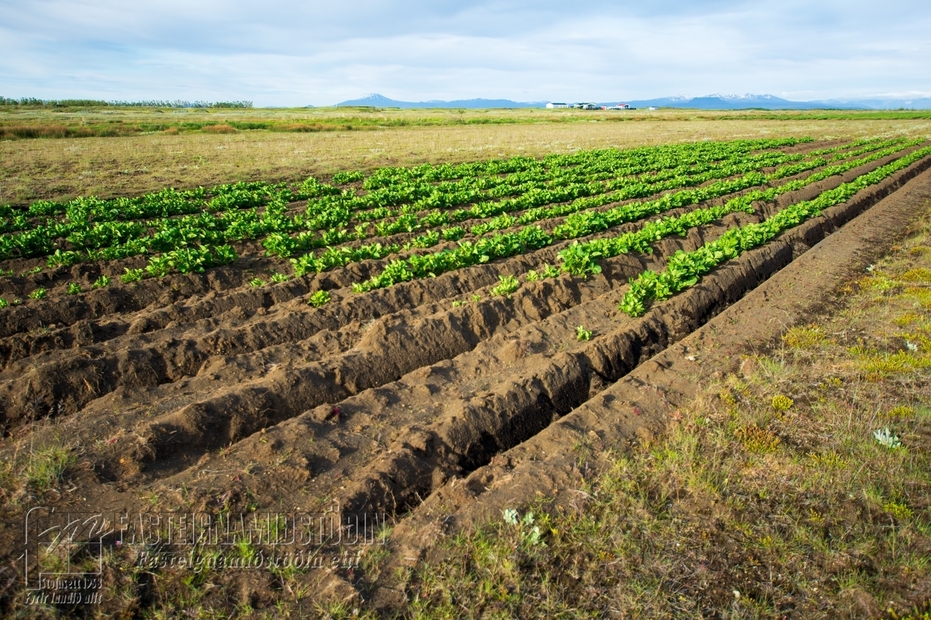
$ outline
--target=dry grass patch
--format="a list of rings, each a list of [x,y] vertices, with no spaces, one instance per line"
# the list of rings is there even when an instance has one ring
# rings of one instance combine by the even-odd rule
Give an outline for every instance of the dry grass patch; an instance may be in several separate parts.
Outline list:
[[[808,326],[796,326],[789,329],[783,337],[783,341],[790,347],[797,348],[809,348],[818,346],[824,343],[826,336],[823,330],[815,324]]]
[[[221,123],[217,124],[205,125],[202,130],[206,133],[215,134],[228,134],[237,133],[237,129],[229,124]]]

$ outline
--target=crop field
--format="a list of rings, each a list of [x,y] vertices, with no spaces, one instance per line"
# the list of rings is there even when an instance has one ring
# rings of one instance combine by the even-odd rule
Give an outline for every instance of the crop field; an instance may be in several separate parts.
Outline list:
[[[626,374],[685,337],[835,230],[931,167],[931,142],[911,137],[813,139],[794,137],[694,141],[632,148],[597,148],[557,154],[345,170],[296,182],[250,181],[105,198],[88,196],[0,207],[0,409],[7,523],[14,523],[30,503],[77,511],[88,506],[112,513],[167,510],[219,515],[268,511],[320,513],[337,503],[344,512],[402,520],[439,491],[500,458],[598,397]],[[102,609],[133,615],[157,604],[141,590],[159,580],[154,569],[110,575],[124,589]],[[330,574],[346,587],[366,569]],[[8,525],[1,536],[12,541],[19,531]],[[269,583],[290,583],[276,573]]]
[[[168,187],[189,188],[244,181],[295,182],[314,176],[325,178],[340,171],[433,163],[462,163],[492,158],[535,157],[604,148],[625,148],[704,140],[752,139],[791,135],[824,139],[908,135],[921,138],[931,132],[931,112],[776,112],[758,111],[638,110],[625,113],[567,110],[397,110],[353,108],[222,110],[37,108],[0,105],[0,203],[26,206],[39,199],[65,200],[77,196],[136,196]]]

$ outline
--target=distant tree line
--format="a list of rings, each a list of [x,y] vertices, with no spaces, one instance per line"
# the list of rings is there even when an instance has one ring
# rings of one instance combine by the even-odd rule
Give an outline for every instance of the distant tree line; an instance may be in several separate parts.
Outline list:
[[[0,105],[13,106],[54,107],[149,107],[172,108],[253,108],[253,102],[247,101],[206,102],[202,101],[161,101],[157,100],[130,102],[124,101],[111,101],[80,99],[46,100],[28,97],[16,99],[0,96]]]

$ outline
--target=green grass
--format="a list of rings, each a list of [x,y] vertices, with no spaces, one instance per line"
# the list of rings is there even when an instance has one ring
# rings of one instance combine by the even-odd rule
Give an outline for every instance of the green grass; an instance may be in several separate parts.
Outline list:
[[[31,456],[24,472],[26,481],[29,485],[41,493],[49,490],[58,484],[62,479],[66,471],[75,464],[76,458],[70,449],[64,446],[51,446],[38,451]]]
[[[57,441],[41,447],[31,447],[28,451],[17,452],[10,458],[0,462],[0,510],[32,501],[59,487],[77,463],[77,455],[72,447],[61,441]]]

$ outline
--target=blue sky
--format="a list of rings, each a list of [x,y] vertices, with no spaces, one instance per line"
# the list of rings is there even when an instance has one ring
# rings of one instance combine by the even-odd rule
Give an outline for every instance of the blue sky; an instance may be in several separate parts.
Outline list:
[[[671,95],[767,93],[795,100],[876,97],[931,97],[931,5],[928,1],[792,0],[762,2],[656,0],[635,2],[530,0],[426,3],[406,0],[303,1],[159,0],[137,3],[120,0],[0,0],[0,95],[13,97],[121,99],[252,100],[257,105],[327,105],[375,92],[400,100],[507,98],[519,101],[640,99]]]

